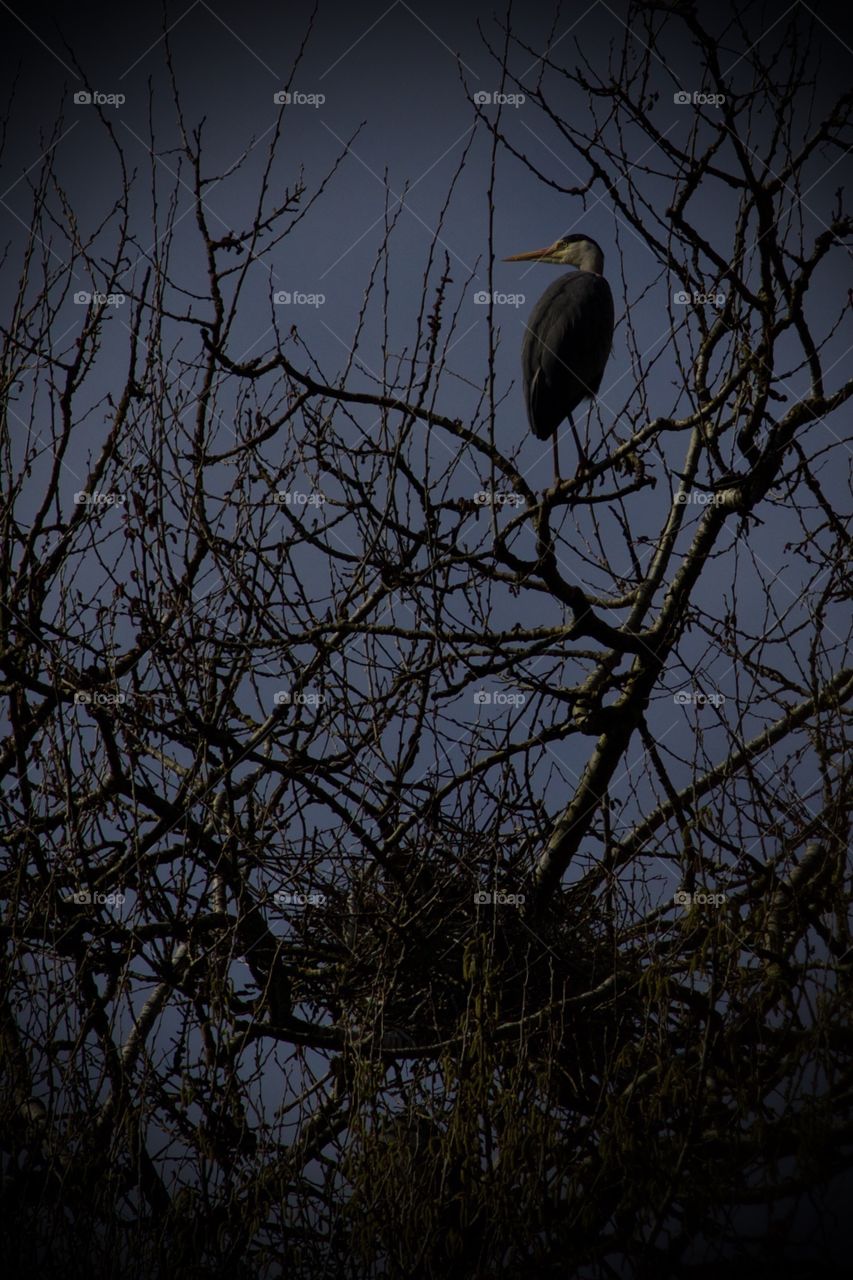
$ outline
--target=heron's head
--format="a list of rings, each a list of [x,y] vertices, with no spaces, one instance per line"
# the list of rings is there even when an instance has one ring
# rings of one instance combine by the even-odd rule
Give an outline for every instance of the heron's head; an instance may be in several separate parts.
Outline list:
[[[573,266],[581,270],[602,274],[604,259],[602,251],[596,242],[583,234],[573,234],[561,237],[550,246],[545,248],[523,253],[506,258],[505,261],[539,261],[552,264]]]

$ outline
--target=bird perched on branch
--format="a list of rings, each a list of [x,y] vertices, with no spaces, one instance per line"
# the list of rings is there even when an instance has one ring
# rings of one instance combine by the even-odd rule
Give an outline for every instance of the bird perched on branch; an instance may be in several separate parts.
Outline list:
[[[596,242],[583,234],[564,235],[549,247],[511,256],[504,261],[533,261],[572,266],[578,269],[558,278],[538,300],[527,323],[522,352],[525,400],[531,429],[538,439],[553,439],[555,482],[559,481],[557,434],[559,426],[567,417],[578,449],[579,471],[586,467],[586,455],[581,446],[572,415],[583,400],[596,396],[611,349],[614,321],[614,306],[611,290],[603,275],[604,255]]]

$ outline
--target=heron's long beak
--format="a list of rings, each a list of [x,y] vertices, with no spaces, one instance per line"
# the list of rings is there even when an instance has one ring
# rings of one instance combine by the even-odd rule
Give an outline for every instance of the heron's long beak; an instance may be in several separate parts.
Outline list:
[[[522,253],[505,258],[504,262],[523,261],[531,261],[545,259],[553,250],[554,246],[552,245],[544,248]]]

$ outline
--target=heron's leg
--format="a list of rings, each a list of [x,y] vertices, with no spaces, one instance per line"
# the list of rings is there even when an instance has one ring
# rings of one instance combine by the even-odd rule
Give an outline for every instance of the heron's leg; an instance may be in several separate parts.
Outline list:
[[[560,485],[560,473],[558,453],[558,437],[559,431],[555,430],[552,439],[553,458],[554,468],[554,476],[555,486]]]
[[[588,468],[588,459],[585,451],[582,446],[573,420],[573,416],[569,414],[568,419],[576,446],[578,458],[577,474],[581,476]]]

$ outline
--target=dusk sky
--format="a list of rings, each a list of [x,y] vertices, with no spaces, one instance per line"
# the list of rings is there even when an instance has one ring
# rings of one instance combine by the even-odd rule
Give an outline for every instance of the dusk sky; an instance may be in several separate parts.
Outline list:
[[[80,431],[62,465],[62,518],[72,511],[126,375],[131,305],[157,256],[171,209],[171,279],[163,301],[176,406],[165,443],[184,464],[192,457],[192,409],[212,306],[182,132],[201,131],[203,203],[212,237],[245,232],[265,183],[271,205],[290,200],[285,236],[247,264],[239,311],[227,335],[227,356],[239,365],[280,348],[320,385],[414,400],[431,308],[441,300],[441,373],[427,408],[493,439],[534,492],[553,484],[551,444],[530,434],[522,395],[520,351],[529,311],[560,268],[503,259],[582,231],[600,244],[615,303],[614,344],[597,400],[574,415],[593,462],[656,419],[675,419],[695,409],[689,370],[704,319],[721,311],[729,284],[707,257],[689,255],[672,234],[674,193],[685,179],[665,142],[701,155],[720,118],[697,48],[681,26],[653,49],[642,105],[663,139],[656,147],[636,122],[615,139],[605,100],[648,51],[647,32],[618,0],[507,5],[407,2],[261,4],[190,0],[166,5],[30,4],[0,2],[2,80],[8,119],[0,162],[0,287],[4,327],[16,294],[39,168],[53,154],[58,184],[47,197],[39,245],[57,302],[50,335],[54,356],[73,354],[91,294],[114,288],[92,373],[75,403]],[[758,680],[743,697],[742,674],[721,638],[735,613],[743,635],[766,638],[773,663],[803,681],[812,656],[806,591],[815,565],[787,556],[806,520],[780,483],[747,521],[730,515],[690,601],[701,622],[686,630],[651,697],[646,720],[678,788],[761,730],[776,711]],[[831,4],[746,5],[725,23],[716,52],[723,78],[746,95],[754,69],[746,57],[796,13],[816,20],[811,67],[784,122],[757,112],[744,137],[724,139],[710,160],[692,219],[727,264],[740,192],[720,178],[743,145],[761,172],[775,173],[853,79],[853,21]],[[685,466],[686,435],[663,431],[633,458],[645,481],[627,502],[562,508],[555,517],[561,572],[593,595],[607,621],[621,626],[623,603],[610,603],[654,556]],[[405,442],[404,459],[417,479],[442,473],[443,518],[501,481],[481,452],[418,420]],[[802,305],[832,391],[850,375],[850,256],[837,249],[816,271]],[[782,178],[777,219],[804,256],[832,222],[840,188],[851,189],[850,153],[811,156],[797,188]],[[224,376],[219,383],[205,484],[224,536],[240,540],[231,489],[251,485],[229,456],[257,405]],[[461,597],[454,623],[482,631],[561,624],[569,614],[557,597],[522,595],[496,580]],[[49,377],[38,387],[17,386],[8,413],[44,447],[15,494],[18,527],[35,518],[52,461]],[[827,498],[842,514],[849,506],[849,471],[821,457],[850,436],[848,407],[808,425],[808,445]],[[541,753],[542,804],[558,813],[587,761],[591,738],[567,733]],[[429,747],[486,742],[477,735],[506,712],[473,704],[467,670]],[[809,368],[791,328],[778,343],[770,426],[809,391]],[[701,499],[724,474],[747,467],[732,429],[721,443],[722,458],[703,455],[696,498],[676,536],[685,555],[706,512]],[[335,617],[333,572],[309,539],[293,553],[317,617]],[[378,440],[379,409],[360,402],[335,416],[358,472],[360,443]],[[261,721],[283,676],[264,667],[233,696],[240,712]],[[627,827],[641,818],[648,796],[628,773],[643,753],[637,742],[611,793]],[[130,583],[131,546],[118,507],[101,521],[115,579]],[[597,130],[590,103],[600,110],[601,138],[622,153],[602,181],[571,143]],[[128,493],[152,463],[139,422],[123,456]],[[315,457],[298,475],[302,487],[345,505],[335,475],[324,476]],[[490,517],[474,512],[459,545],[491,554]],[[804,754],[785,781],[809,798],[820,782],[814,759]],[[104,562],[82,553],[74,563],[74,588],[96,592]],[[344,556],[364,536],[351,509],[329,536]],[[124,180],[132,252],[111,264]],[[89,249],[91,268],[67,267],[66,221]],[[825,601],[827,652],[840,640],[844,600]],[[116,649],[132,644],[135,624],[116,591]],[[646,202],[643,237],[623,214],[636,184]],[[660,861],[656,891],[667,903],[680,882],[677,869]],[[571,431],[560,433],[562,475],[571,476],[577,463]],[[685,706],[676,697],[680,689],[711,691],[720,703]],[[272,473],[282,455],[277,437],[258,452]],[[535,653],[523,674],[559,683]],[[97,636],[97,598],[79,606]],[[758,291],[758,255],[747,255],[745,273]],[[713,27],[719,5],[699,2],[698,13]],[[724,377],[722,349],[714,355],[708,380]],[[414,627],[395,599],[386,618]],[[292,649],[306,665],[314,649],[296,639]],[[363,693],[370,676],[357,669],[349,687]],[[509,502],[495,514],[495,529],[515,515]],[[247,259],[236,254],[228,293]],[[579,68],[587,93],[563,72]],[[519,542],[529,556],[534,536],[526,529]]]
[[[678,302],[682,282],[665,270],[617,208],[628,171],[614,174],[610,193],[596,182],[585,200],[551,187],[580,188],[591,175],[531,94],[541,89],[550,110],[583,130],[590,125],[588,104],[555,68],[565,62],[605,75],[625,36],[624,7],[607,3],[515,6],[505,82],[499,76],[505,17],[486,6],[320,5],[315,15],[308,4],[217,6],[198,2],[168,7],[166,22],[185,126],[190,131],[201,123],[208,185],[203,200],[213,235],[245,227],[281,109],[274,95],[291,92],[269,187],[282,193],[304,183],[302,205],[317,196],[283,241],[254,261],[231,339],[231,357],[248,359],[269,349],[274,323],[293,332],[303,362],[330,379],[353,361],[349,386],[374,391],[413,346],[430,250],[434,249],[427,308],[448,262],[447,309],[457,311],[436,410],[465,421],[482,399],[487,373],[489,308],[477,299],[491,287],[495,294],[495,441],[537,489],[551,483],[551,448],[528,431],[520,387],[520,346],[529,310],[558,268],[501,259],[549,243],[560,234],[584,231],[601,243],[617,315],[613,349],[596,404],[579,412],[593,449],[624,437],[645,418],[686,411],[678,355],[695,321]],[[87,3],[79,6],[6,6],[5,81],[14,95],[2,180],[4,233],[13,250],[29,226],[32,178],[45,152],[54,148],[60,179],[84,235],[105,223],[98,251],[107,262],[112,212],[122,182],[117,146],[134,181],[130,220],[139,254],[122,269],[129,292],[142,281],[153,243],[150,196],[156,181],[160,217],[174,190],[177,209],[175,239],[187,298],[205,285],[189,173],[181,158],[158,5],[122,9]],[[680,142],[713,126],[717,109],[698,73],[691,41],[653,50],[649,108],[662,133]],[[631,508],[634,542],[642,557],[651,553],[683,464],[679,441],[654,448],[646,461],[657,483],[636,495]],[[802,119],[792,120],[795,137],[810,109],[817,118],[849,74],[851,56],[844,24],[829,14],[817,21],[820,75],[802,94]],[[838,155],[830,165],[817,164],[802,201],[792,191],[787,216],[801,218],[806,244],[827,226],[836,190],[849,178],[849,157]],[[650,200],[649,232],[665,241],[672,182],[653,146],[640,134],[627,151]],[[769,503],[750,539],[762,572],[775,577],[793,513],[782,503]],[[849,281],[824,265],[808,297],[809,314],[828,330],[843,306]],[[711,182],[697,215],[724,256],[730,251],[731,195]],[[461,453],[450,485],[454,494],[468,499],[491,481],[481,455]],[[62,340],[70,344],[81,315],[72,292],[103,287],[77,267],[63,308]],[[394,224],[388,255],[351,355],[359,315],[383,239],[386,215]],[[720,46],[721,66],[735,78],[747,72],[742,34],[731,28]],[[842,370],[850,336],[841,327],[826,348],[831,381]],[[739,608],[760,626],[764,588],[741,590]],[[124,360],[125,313],[118,308],[110,319],[118,369]],[[759,43],[773,26],[754,4],[743,11]],[[428,444],[438,466],[457,450],[435,431]],[[73,97],[83,91],[103,95],[103,121]],[[710,573],[704,586],[709,609],[730,584]],[[233,420],[223,412],[217,446],[224,452],[234,443]],[[749,144],[757,156],[773,120],[758,120]],[[685,712],[667,701],[659,732],[671,729]],[[704,673],[724,694],[731,691],[732,670]],[[495,149],[493,200],[489,201],[494,119],[506,146]],[[386,289],[389,364],[383,369],[381,352]],[[723,461],[737,471],[741,458],[730,436]],[[14,250],[3,267],[5,288],[16,279]],[[512,602],[494,601],[495,619],[512,618]],[[190,303],[190,313],[203,322],[211,311],[202,300]],[[789,398],[805,385],[801,371],[784,384]],[[831,475],[827,482],[843,501],[847,478]],[[574,445],[564,423],[562,453],[570,466]],[[777,588],[794,597],[801,587],[793,574]],[[698,506],[684,521],[687,538],[703,513]],[[107,390],[106,363],[100,362],[95,391]],[[67,463],[69,498],[82,480]],[[677,690],[689,676],[675,670],[669,686]],[[628,41],[642,54],[646,44],[638,31]],[[612,551],[628,571],[627,547]],[[718,286],[706,275],[709,308]],[[61,268],[62,250],[51,245],[52,261]],[[274,295],[291,295],[290,304],[274,306]]]

